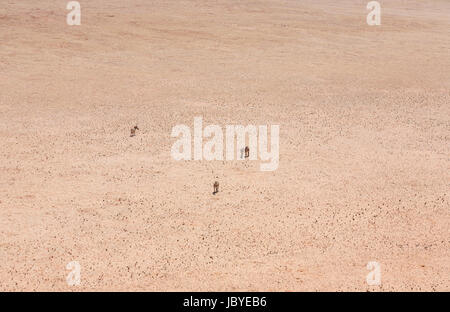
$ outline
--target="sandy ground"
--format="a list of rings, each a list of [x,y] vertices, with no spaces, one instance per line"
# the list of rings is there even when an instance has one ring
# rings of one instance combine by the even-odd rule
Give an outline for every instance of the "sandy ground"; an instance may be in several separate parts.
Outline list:
[[[413,291],[450,291],[450,1],[382,1],[382,26],[371,27],[366,24],[366,0],[252,1],[203,0],[157,1],[82,0],[82,26],[67,26],[65,1],[4,0],[0,5],[0,291],[142,290],[147,291]],[[193,125],[194,116],[202,116],[205,124],[280,125],[280,166],[275,172],[260,172],[259,161],[176,161],[171,158],[171,128],[178,124]],[[68,286],[66,264],[77,260],[81,266],[81,286]],[[378,261],[381,266],[381,286],[367,286],[368,261]],[[215,176],[219,177],[221,191],[215,197],[211,193]],[[140,128],[135,138],[129,138],[130,129],[136,122]]]

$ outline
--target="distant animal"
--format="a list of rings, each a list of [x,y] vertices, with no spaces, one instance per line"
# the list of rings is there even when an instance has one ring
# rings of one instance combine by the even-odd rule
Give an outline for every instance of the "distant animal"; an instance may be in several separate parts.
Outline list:
[[[248,158],[249,156],[249,148],[247,145],[245,148],[245,158]]]
[[[134,137],[136,133],[136,130],[140,130],[139,129],[137,125],[135,126],[132,128],[131,127],[131,132],[130,137]]]
[[[213,185],[214,190],[213,193],[214,194],[218,193],[219,191],[219,182],[217,181],[215,181]]]

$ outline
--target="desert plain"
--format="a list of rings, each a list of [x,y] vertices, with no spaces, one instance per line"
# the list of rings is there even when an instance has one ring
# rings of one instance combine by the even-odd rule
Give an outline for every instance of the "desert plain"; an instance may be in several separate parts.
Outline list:
[[[66,1],[3,0],[0,5],[0,291],[450,291],[450,2],[445,0],[381,1],[381,26],[369,26],[366,21],[368,0],[241,0],[120,1],[116,0],[81,0],[81,25],[68,26]],[[178,124],[192,125],[195,116],[202,116],[204,125],[280,125],[279,169],[268,172],[259,171],[260,161],[175,161],[171,156],[171,129]],[[67,264],[75,260],[80,265],[80,285],[69,286]],[[380,264],[381,284],[367,284],[368,263],[374,261]],[[220,192],[212,196],[215,178],[220,182]],[[139,125],[136,136],[130,138],[130,127]]]

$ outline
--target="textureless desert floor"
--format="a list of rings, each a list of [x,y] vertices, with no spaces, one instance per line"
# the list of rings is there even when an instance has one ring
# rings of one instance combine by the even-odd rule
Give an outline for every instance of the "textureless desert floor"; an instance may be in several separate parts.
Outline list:
[[[66,25],[66,1],[8,0],[0,4],[0,291],[102,290],[187,291],[450,291],[450,2],[442,0],[382,1],[382,25],[367,26],[367,1],[293,0],[242,1],[216,0],[149,1],[81,0],[82,26]],[[169,153],[175,139],[170,137],[172,127],[181,123],[192,127],[194,116],[202,116],[204,124],[280,125],[280,163],[277,171],[261,173],[258,161],[174,161]],[[368,261],[377,261],[381,267],[381,286],[369,286],[366,281]],[[66,265],[73,260],[81,265],[81,286],[68,286]],[[221,190],[215,197],[210,193],[217,175]],[[131,139],[130,128],[137,123],[141,130]]]

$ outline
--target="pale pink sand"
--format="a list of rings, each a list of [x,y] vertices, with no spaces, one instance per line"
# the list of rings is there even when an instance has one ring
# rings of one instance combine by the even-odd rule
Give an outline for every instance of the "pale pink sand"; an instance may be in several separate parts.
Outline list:
[[[83,290],[214,291],[218,290],[297,291],[354,290],[359,291],[450,290],[450,158],[450,2],[442,0],[382,1],[382,26],[370,27],[366,24],[366,1],[273,1],[186,0],[180,1],[82,0],[82,26],[66,26],[66,1],[29,1],[9,0],[0,4],[0,290]],[[280,124],[280,164],[277,172],[259,172],[259,162],[175,162],[170,155],[172,127],[178,124],[192,125],[194,116],[202,116],[205,124]],[[382,285],[369,287],[366,283],[368,261],[381,263]],[[81,266],[81,286],[68,287],[66,264],[77,260]],[[212,184],[218,175],[222,192],[212,197]],[[141,129],[135,138],[129,138],[130,129],[136,122]]]

